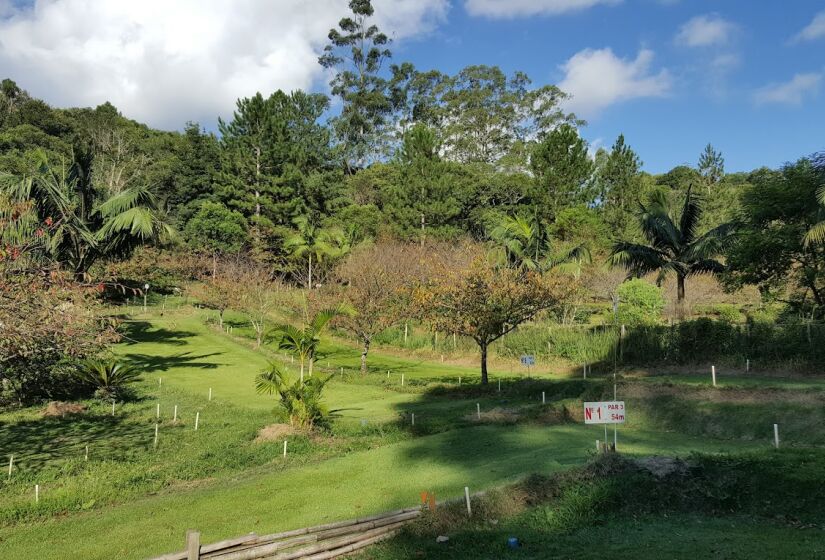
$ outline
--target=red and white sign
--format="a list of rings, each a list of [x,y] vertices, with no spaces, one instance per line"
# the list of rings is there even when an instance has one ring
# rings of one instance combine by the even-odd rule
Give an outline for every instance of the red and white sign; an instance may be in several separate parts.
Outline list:
[[[584,414],[585,424],[620,424],[625,423],[625,405],[623,401],[609,401],[605,402],[584,402]]]

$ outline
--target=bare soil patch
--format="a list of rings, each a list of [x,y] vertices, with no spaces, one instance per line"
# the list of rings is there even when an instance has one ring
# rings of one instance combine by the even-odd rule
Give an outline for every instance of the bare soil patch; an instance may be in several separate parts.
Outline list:
[[[42,417],[62,417],[68,414],[81,414],[86,412],[87,408],[85,405],[77,403],[72,403],[57,401],[53,401],[48,403],[46,407],[42,412]]]

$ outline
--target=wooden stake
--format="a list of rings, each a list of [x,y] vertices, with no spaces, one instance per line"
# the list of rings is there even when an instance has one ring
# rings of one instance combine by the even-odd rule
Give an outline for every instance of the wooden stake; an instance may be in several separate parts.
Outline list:
[[[461,384],[461,378],[462,380],[461,376],[459,376],[458,381],[458,385],[460,388]]]
[[[200,560],[200,532],[190,528],[186,533],[186,548],[187,560]]]
[[[198,430],[199,422],[199,410],[196,414],[194,429],[196,431]]]
[[[586,362],[583,366],[583,378],[586,379],[587,379],[587,366]]]
[[[774,442],[775,448],[779,449],[779,431],[778,424],[774,424],[773,426],[774,430]]]
[[[287,454],[287,440],[284,441],[283,450],[283,457],[286,458]]]
[[[750,361],[748,358],[746,361],[746,373],[749,373],[750,367]]]
[[[159,383],[159,387],[162,386],[162,377],[159,377],[158,380]]]
[[[405,322],[404,327],[404,345],[408,344],[407,343],[408,335],[408,324],[409,323]]]
[[[153,448],[155,449],[157,448],[158,440],[159,429],[159,425],[157,422],[155,425],[154,437]]]
[[[390,377],[390,370],[388,370],[387,373],[387,379],[391,378]]]
[[[471,505],[469,492],[469,488],[465,486],[465,499],[468,517],[472,515]]]
[[[712,383],[715,388],[717,385],[716,376],[716,372],[715,365],[712,365],[712,372],[711,370],[712,376]]]
[[[480,412],[480,403],[477,403],[477,419],[479,420],[481,419]]]

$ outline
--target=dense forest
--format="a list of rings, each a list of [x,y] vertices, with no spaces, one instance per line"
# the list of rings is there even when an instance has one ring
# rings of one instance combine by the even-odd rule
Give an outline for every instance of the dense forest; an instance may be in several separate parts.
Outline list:
[[[656,176],[643,170],[643,158],[621,134],[608,149],[589,146],[579,132],[587,123],[562,109],[566,94],[553,85],[535,86],[523,72],[508,75],[496,66],[473,65],[451,76],[393,59],[391,40],[372,23],[373,9],[369,1],[352,1],[351,12],[329,34],[329,41],[318,61],[332,75],[328,94],[299,91],[256,93],[238,100],[231,119],[219,120],[214,134],[198,123],[185,123],[182,132],[156,130],[128,118],[107,102],[95,108],[56,108],[27,94],[25,85],[6,78],[0,88],[0,215],[5,314],[12,318],[25,308],[30,323],[51,313],[32,292],[39,286],[60,301],[74,296],[92,306],[98,298],[72,292],[79,286],[106,292],[139,294],[145,281],[162,289],[162,276],[196,254],[206,258],[214,280],[219,263],[241,256],[274,278],[311,289],[327,284],[347,284],[358,272],[349,255],[375,243],[483,247],[502,270],[535,271],[567,269],[592,296],[614,295],[614,287],[603,287],[612,265],[624,275],[675,281],[677,305],[691,292],[691,276],[713,275],[728,292],[755,285],[764,303],[780,303],[786,316],[820,318],[825,308],[825,157],[805,154],[781,168],[727,174],[723,155],[709,143],[702,153],[683,155],[688,163]],[[16,337],[7,336],[7,355],[22,359],[12,343],[31,338],[22,327]],[[84,355],[88,347],[65,349],[66,353]],[[60,274],[67,280],[54,292]],[[392,251],[372,259],[394,258]]]

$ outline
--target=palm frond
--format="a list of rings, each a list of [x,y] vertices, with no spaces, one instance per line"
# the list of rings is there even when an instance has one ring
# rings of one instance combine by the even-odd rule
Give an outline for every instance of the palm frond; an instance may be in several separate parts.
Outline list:
[[[633,275],[642,276],[659,269],[667,264],[669,261],[666,254],[658,249],[637,244],[625,242],[615,243],[608,262],[611,266],[618,267],[624,267]]]
[[[692,243],[696,235],[696,230],[702,214],[702,208],[700,203],[696,196],[692,194],[692,185],[689,186],[686,194],[681,216],[679,229],[681,233],[681,244],[685,245]]]
[[[809,229],[803,239],[805,247],[807,247],[825,244],[825,221],[820,221]]]

